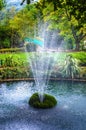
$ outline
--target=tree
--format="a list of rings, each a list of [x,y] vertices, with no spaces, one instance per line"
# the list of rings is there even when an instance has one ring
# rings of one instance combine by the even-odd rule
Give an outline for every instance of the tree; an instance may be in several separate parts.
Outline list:
[[[5,0],[0,0],[0,9],[1,11],[4,6],[5,8],[6,2]]]
[[[1,18],[0,25],[0,42],[1,40],[0,44],[0,48],[6,48],[19,46],[19,34],[18,34],[16,29],[12,28],[11,28],[10,24],[10,20],[16,15],[16,12],[14,7],[13,7],[9,10],[5,10],[7,9],[2,10],[3,17]]]
[[[63,6],[61,7],[65,9],[65,11],[68,21],[70,21],[70,25],[73,37],[74,37],[76,45],[76,50],[79,50],[80,48],[80,43],[86,35],[86,30],[85,32],[86,24],[86,1],[84,0],[79,1],[77,0],[73,0],[69,1],[71,0],[65,0],[67,1],[61,4]]]
[[[50,0],[46,0],[46,3],[49,3],[45,5],[47,5],[48,6],[43,6],[44,18],[47,22],[47,20],[52,22],[52,27],[59,29],[61,34],[64,35],[65,35],[66,38],[69,33],[70,35],[75,41],[76,47],[75,49],[78,50],[80,49],[80,43],[86,36],[86,1],[84,0],[79,1],[77,0],[58,0],[56,4],[57,8],[54,8],[54,5],[53,1],[51,0],[51,3]],[[43,3],[44,0],[40,0],[40,3]],[[49,5],[53,5],[51,6],[49,8]],[[53,10],[50,9],[52,9],[53,7]]]
[[[36,24],[36,19],[37,15],[36,17],[37,13],[38,15],[37,10],[34,6],[35,5],[29,5],[27,6],[23,9],[18,12],[10,21],[10,26],[14,31],[15,29],[21,38],[22,39],[24,39],[26,37],[30,37],[34,36],[34,28]]]

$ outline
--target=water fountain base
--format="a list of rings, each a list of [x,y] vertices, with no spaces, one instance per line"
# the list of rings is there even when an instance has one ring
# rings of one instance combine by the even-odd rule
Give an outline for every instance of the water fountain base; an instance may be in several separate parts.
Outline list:
[[[54,107],[57,103],[57,99],[56,101],[55,97],[53,97],[53,96],[48,94],[44,94],[43,102],[40,101],[38,93],[34,93],[30,98],[29,102],[30,106],[31,106],[35,108],[42,108],[43,109],[50,108]]]

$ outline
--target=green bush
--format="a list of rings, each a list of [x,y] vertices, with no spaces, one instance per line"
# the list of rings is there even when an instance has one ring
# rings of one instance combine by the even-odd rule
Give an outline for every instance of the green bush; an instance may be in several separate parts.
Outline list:
[[[29,76],[29,72],[28,68],[12,67],[13,68],[9,67],[4,67],[6,68],[0,68],[0,79],[10,79],[8,78],[13,79],[24,78],[28,78]],[[27,75],[27,73],[28,73],[28,74]]]
[[[80,74],[80,78],[85,78],[86,80],[86,67],[81,67]]]
[[[18,56],[19,55],[10,54],[9,55],[5,55],[2,57],[1,55],[0,62],[0,67],[20,67],[18,66],[24,67],[27,63],[28,62],[23,62],[25,61]],[[4,57],[4,58],[3,59],[3,57]]]
[[[77,58],[75,59],[79,60],[79,65],[82,66],[86,66],[86,52],[82,51],[84,52],[80,52],[70,53],[73,57],[73,58]]]
[[[6,48],[10,48],[10,41],[7,37],[3,42],[3,47]]]
[[[43,102],[40,101],[38,93],[34,93],[30,98],[29,103],[32,107],[37,108],[42,108],[43,109],[50,108],[54,107],[57,103],[56,99],[51,95],[47,94],[42,95],[44,96]]]
[[[63,72],[65,72],[65,76],[70,77],[68,78],[73,78],[77,76],[78,75],[79,76],[80,71],[77,60],[72,57],[72,55],[67,55],[65,61],[65,63],[63,69],[64,67]]]

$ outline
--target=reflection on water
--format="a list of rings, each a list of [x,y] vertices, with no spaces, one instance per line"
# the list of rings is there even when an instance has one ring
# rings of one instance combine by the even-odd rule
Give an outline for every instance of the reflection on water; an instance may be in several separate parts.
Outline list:
[[[58,101],[58,105],[55,108],[43,110],[41,109],[36,109],[32,108],[28,105],[28,101],[30,97],[36,90],[35,86],[33,82],[20,82],[6,83],[0,84],[0,130],[78,130],[85,130],[86,128],[86,104],[85,106],[86,98],[86,83],[78,82],[69,82],[58,81],[54,82],[50,82],[46,90],[46,94],[47,93],[54,95]]]

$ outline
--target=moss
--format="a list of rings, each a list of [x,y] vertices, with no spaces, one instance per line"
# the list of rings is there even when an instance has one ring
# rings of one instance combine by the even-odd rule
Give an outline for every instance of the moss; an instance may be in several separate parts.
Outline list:
[[[51,95],[47,94],[44,94],[44,97],[43,102],[40,102],[39,96],[38,93],[34,93],[30,98],[29,102],[27,103],[31,104],[29,105],[35,108],[44,108],[42,109],[50,108],[54,107],[57,103],[56,99]]]

